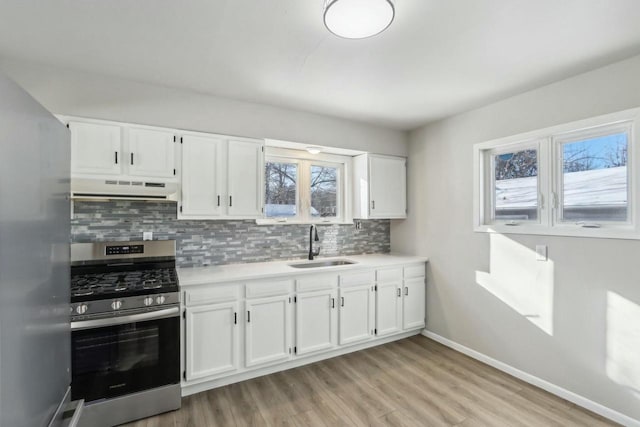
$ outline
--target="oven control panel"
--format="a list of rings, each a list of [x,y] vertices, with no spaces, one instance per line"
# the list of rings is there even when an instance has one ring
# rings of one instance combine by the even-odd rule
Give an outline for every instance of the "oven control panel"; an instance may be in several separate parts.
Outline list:
[[[140,254],[144,254],[144,245],[114,245],[112,246],[106,246],[105,253],[106,256],[113,255],[119,255]]]
[[[96,300],[76,303],[71,304],[70,311],[72,321],[84,320],[97,317],[113,317],[123,315],[130,311],[158,310],[173,305],[179,304],[180,300],[179,292],[168,292],[161,294],[148,295]]]

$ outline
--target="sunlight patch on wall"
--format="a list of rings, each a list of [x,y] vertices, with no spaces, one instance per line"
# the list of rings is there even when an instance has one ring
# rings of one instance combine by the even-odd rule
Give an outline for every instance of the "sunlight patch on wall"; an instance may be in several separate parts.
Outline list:
[[[536,261],[536,252],[501,234],[493,233],[490,237],[490,268],[489,272],[476,271],[476,283],[481,286],[547,334],[553,335],[554,264],[552,260],[542,261]]]
[[[606,368],[607,376],[616,383],[630,388],[635,395],[640,399],[640,306],[632,302],[616,293],[609,291],[607,295],[607,347]]]

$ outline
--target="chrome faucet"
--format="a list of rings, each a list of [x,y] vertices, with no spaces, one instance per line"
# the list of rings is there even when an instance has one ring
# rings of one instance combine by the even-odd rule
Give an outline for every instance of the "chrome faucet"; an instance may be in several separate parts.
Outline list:
[[[313,248],[313,243],[314,239],[317,243],[319,240],[318,234],[317,232],[317,228],[314,224],[310,226],[309,237],[309,253],[308,258],[309,260],[313,260],[315,256],[318,256],[320,252],[320,248],[318,248],[314,253]],[[314,234],[314,230],[315,232],[315,237]]]

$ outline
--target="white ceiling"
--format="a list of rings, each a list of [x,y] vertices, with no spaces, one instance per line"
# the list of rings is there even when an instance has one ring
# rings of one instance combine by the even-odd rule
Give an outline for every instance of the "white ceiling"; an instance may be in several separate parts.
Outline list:
[[[396,19],[390,28],[379,36],[362,40],[343,40],[332,35],[322,26],[322,0],[0,0],[0,55],[221,96],[354,119],[400,129],[410,129],[429,121],[459,112],[640,53],[640,0],[396,0]]]

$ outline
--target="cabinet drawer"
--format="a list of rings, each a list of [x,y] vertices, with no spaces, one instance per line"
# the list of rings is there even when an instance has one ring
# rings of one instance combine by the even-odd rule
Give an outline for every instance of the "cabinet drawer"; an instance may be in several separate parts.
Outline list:
[[[264,281],[247,283],[245,288],[246,290],[246,298],[257,298],[281,295],[287,294],[291,292],[293,283],[293,280],[276,280],[272,281]]]
[[[425,264],[418,264],[420,265],[416,265],[404,267],[404,278],[406,279],[420,277],[424,277],[425,275]]]
[[[239,299],[239,285],[216,285],[213,286],[190,290],[185,291],[184,297],[185,305],[188,306],[192,306],[216,303],[232,301]]]
[[[391,268],[387,269],[376,270],[376,279],[378,283],[385,282],[392,282],[401,281],[403,276],[402,268]]]
[[[372,284],[375,282],[375,271],[371,270],[372,271],[361,271],[357,272],[340,274],[339,282],[341,287],[355,286],[359,285]]]
[[[296,280],[296,291],[301,292],[319,290],[328,289],[336,287],[338,283],[338,276],[335,274],[325,274],[323,275],[313,275],[308,277],[300,278]]]

